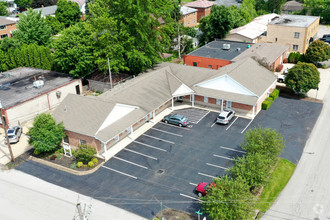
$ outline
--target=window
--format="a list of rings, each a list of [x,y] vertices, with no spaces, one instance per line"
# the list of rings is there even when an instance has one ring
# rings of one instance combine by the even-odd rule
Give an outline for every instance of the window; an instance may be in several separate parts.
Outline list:
[[[294,34],[294,38],[299,38],[300,37],[300,33],[299,32],[295,32]]]
[[[227,101],[227,109],[231,109],[232,102],[231,101]]]
[[[68,143],[69,145],[69,140],[68,136],[66,136],[63,138],[63,142]]]
[[[298,50],[298,45],[293,45],[293,49],[294,51]]]
[[[1,40],[2,39],[8,37],[8,34],[2,34],[4,35],[0,35]]]
[[[193,62],[193,66],[197,66],[197,62]]]
[[[2,30],[6,29],[6,25],[0,25],[0,30]]]
[[[212,65],[208,65],[209,68],[212,68]]]
[[[275,38],[275,42],[277,42],[277,38]]]
[[[216,103],[217,105],[221,105],[221,99],[216,99]]]
[[[208,97],[204,96],[204,102],[207,103],[208,103]]]
[[[87,144],[85,140],[81,140],[80,138],[79,143],[80,141],[80,145],[86,145]]]

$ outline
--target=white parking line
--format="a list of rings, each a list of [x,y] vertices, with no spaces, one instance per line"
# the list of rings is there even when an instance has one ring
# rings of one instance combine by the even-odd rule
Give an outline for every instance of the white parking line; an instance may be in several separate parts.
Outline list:
[[[140,165],[130,161],[128,161],[124,159],[120,158],[116,156],[113,156],[113,158],[126,162],[139,167],[146,169],[149,169],[147,167]]]
[[[121,174],[132,178],[137,179],[137,177],[127,174],[117,170],[107,167],[102,165],[102,167],[110,170]]]
[[[203,175],[204,176],[214,178],[218,178],[211,175],[206,174],[198,172],[199,175]]]
[[[145,154],[141,153],[128,149],[124,148],[124,150],[137,154],[139,154],[139,155],[147,157],[151,159],[158,160],[157,158],[150,156],[149,156]]]
[[[211,126],[212,127],[216,124],[216,120]]]
[[[210,113],[210,111],[208,111],[204,116],[197,121],[198,124],[206,115]]]
[[[166,150],[156,147],[155,147],[151,145],[146,144],[138,141],[132,141],[138,144],[143,145],[147,147],[159,150],[164,152],[168,152]]]
[[[213,155],[213,156],[226,159],[231,160],[235,160],[232,158],[221,156],[214,154]]]
[[[181,196],[192,199],[197,201],[202,202],[202,200],[189,196],[184,194],[180,193]]]
[[[225,147],[221,146],[219,147],[221,148],[229,150],[238,152],[242,153],[246,153],[247,152],[238,150]]]
[[[188,184],[195,186],[197,186],[197,184],[189,182],[191,183]]]
[[[216,165],[208,163],[206,163],[207,165],[212,166],[218,168],[225,169],[223,170],[228,170],[228,168],[223,167]]]
[[[235,119],[226,129],[227,130],[233,125],[238,118],[237,116]]]
[[[182,135],[177,134],[170,132],[165,131],[155,128],[150,128],[153,130],[159,131],[165,133],[177,136],[182,137],[184,136]]]
[[[251,119],[251,120],[248,124],[242,131],[241,133],[242,133],[248,128],[251,123],[252,123],[253,119]]]
[[[190,129],[184,127],[180,127],[175,125],[168,124],[163,122],[159,122],[165,125],[174,127],[179,129],[190,130]]]
[[[159,138],[145,134],[141,134],[144,136],[152,138],[158,140],[172,144],[176,144],[173,142],[169,141]]]

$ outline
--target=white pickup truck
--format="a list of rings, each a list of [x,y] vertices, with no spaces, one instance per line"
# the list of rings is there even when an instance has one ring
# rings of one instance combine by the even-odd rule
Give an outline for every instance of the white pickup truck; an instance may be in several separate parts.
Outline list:
[[[283,74],[278,75],[277,80],[278,82],[283,83],[284,83],[286,76],[288,72],[288,69],[287,69],[283,71]]]

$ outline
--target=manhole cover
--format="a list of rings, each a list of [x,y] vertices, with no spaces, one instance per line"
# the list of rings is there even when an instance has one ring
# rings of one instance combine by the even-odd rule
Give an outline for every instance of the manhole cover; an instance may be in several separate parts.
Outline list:
[[[163,169],[159,169],[157,172],[157,174],[162,174],[166,171]]]

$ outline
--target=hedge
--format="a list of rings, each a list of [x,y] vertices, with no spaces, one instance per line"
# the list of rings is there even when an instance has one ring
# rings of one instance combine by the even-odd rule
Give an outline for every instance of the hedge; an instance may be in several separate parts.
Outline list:
[[[278,89],[274,89],[273,92],[268,96],[271,97],[273,100],[277,99],[280,93],[280,90]]]
[[[262,104],[262,109],[265,110],[266,110],[271,106],[272,102],[272,101],[265,100]]]

